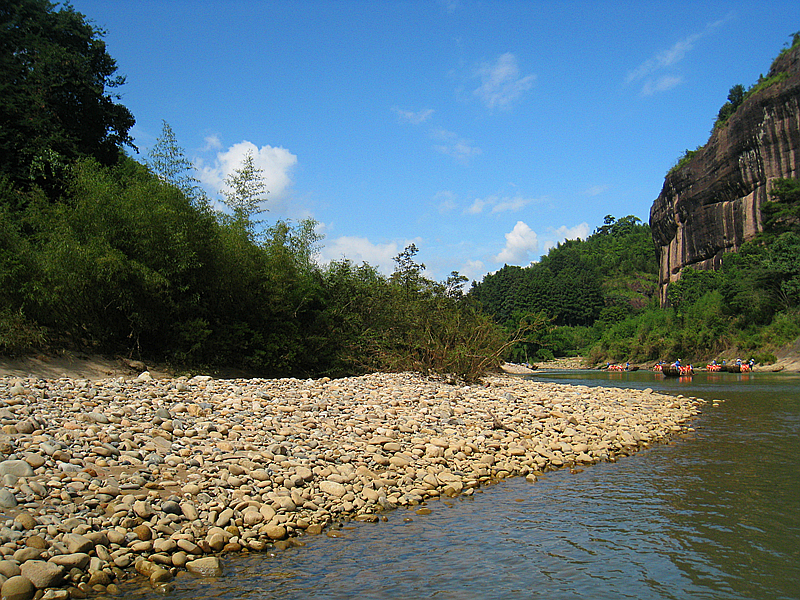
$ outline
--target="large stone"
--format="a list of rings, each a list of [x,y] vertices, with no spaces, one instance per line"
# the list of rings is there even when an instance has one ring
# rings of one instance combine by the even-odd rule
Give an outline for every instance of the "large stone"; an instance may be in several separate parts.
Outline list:
[[[133,509],[137,516],[141,518],[146,520],[150,519],[154,515],[154,511],[151,505],[148,501],[140,500],[136,500],[133,505]]]
[[[89,553],[80,552],[54,556],[49,559],[49,562],[56,564],[63,567],[68,571],[74,568],[84,570],[89,563],[90,559]]]
[[[337,482],[327,480],[320,482],[319,486],[320,490],[335,497],[340,498],[345,495],[347,491],[346,487],[342,484]]]
[[[85,536],[74,533],[68,533],[63,535],[63,540],[67,547],[69,553],[89,553],[94,547],[92,540]]]
[[[35,518],[29,512],[25,511],[18,514],[15,518],[15,522],[22,526],[26,530],[30,530],[36,527],[37,522]]]
[[[36,588],[30,580],[20,575],[16,575],[11,577],[3,583],[0,592],[3,600],[31,600],[36,593]]]
[[[257,481],[269,481],[270,477],[269,473],[265,470],[261,469],[258,469],[251,471],[250,476]]]
[[[183,539],[179,539],[177,542],[177,546],[182,550],[189,554],[202,554],[203,552],[201,548],[196,544],[192,541]]]
[[[270,540],[281,540],[287,538],[287,531],[285,527],[281,525],[269,524],[262,527],[261,532],[262,534],[267,536]]]
[[[219,558],[214,556],[206,557],[187,562],[185,566],[188,571],[205,577],[217,577],[222,575],[222,566]]]
[[[50,587],[58,587],[62,583],[64,571],[62,567],[53,563],[37,560],[29,560],[20,566],[21,575],[26,578],[38,589],[44,589]]]
[[[149,581],[153,586],[171,581],[173,578],[171,571],[160,567],[156,567],[151,573],[149,577]]]
[[[224,527],[230,522],[234,515],[234,511],[230,508],[226,508],[221,512],[216,521],[215,524],[218,527]]]
[[[22,460],[6,460],[1,462],[0,463],[0,477],[9,474],[18,477],[33,477],[35,473],[29,462]]]
[[[186,517],[189,521],[193,521],[198,519],[198,512],[196,508],[193,503],[187,502],[181,502],[180,507],[181,511],[184,517]]]
[[[152,539],[153,533],[149,526],[145,524],[142,524],[135,527],[133,531],[137,536],[139,540],[144,541],[148,541]]]
[[[13,557],[19,564],[32,560],[39,559],[41,556],[42,550],[37,548],[31,547],[27,547],[18,549],[14,552]]]
[[[0,560],[0,575],[10,578],[14,576],[20,575],[20,570],[18,564],[10,560]]]
[[[13,508],[17,506],[17,501],[14,493],[13,493],[5,487],[0,488],[0,508]]]

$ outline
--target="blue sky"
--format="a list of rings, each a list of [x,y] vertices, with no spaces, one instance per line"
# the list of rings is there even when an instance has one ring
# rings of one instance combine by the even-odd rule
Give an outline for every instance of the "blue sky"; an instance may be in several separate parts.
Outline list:
[[[264,173],[269,193],[262,220],[314,218],[324,238],[320,260],[347,258],[392,272],[394,256],[413,241],[430,277],[441,280],[454,270],[476,280],[506,264],[528,265],[565,238],[586,237],[609,215],[634,215],[646,221],[665,174],[683,152],[706,142],[716,114],[733,84],[752,85],[800,26],[800,4],[796,1],[627,2],[426,0],[396,1],[73,0],[72,6],[107,31],[106,44],[126,81],[121,100],[138,119],[132,133],[143,160],[167,121],[211,197],[216,198],[226,176],[250,150]]]

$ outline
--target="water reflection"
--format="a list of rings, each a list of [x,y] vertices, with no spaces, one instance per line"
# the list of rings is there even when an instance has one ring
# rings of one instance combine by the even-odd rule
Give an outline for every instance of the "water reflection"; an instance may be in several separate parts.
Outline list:
[[[471,498],[429,503],[433,514],[421,516],[401,510],[390,513],[388,523],[354,525],[344,530],[342,539],[308,538],[308,546],[271,556],[255,555],[226,559],[227,571],[223,579],[205,580],[184,576],[178,580],[175,598],[217,597],[226,599],[317,598],[577,598],[694,599],[797,598],[800,573],[800,475],[795,459],[800,449],[800,377],[766,374],[697,374],[688,382],[644,372],[607,374],[582,371],[570,374],[539,374],[537,379],[603,386],[648,387],[724,402],[705,408],[694,435],[671,444],[656,447],[613,464],[602,463],[573,474],[566,470],[546,474],[536,485],[517,479],[486,489]],[[156,597],[130,590],[129,597]]]

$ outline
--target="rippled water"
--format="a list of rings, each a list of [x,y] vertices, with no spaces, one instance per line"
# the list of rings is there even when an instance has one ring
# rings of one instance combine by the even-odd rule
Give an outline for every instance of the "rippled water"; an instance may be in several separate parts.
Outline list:
[[[306,537],[307,546],[272,555],[227,556],[224,577],[206,580],[182,573],[170,597],[238,599],[369,598],[504,599],[508,598],[757,599],[800,598],[800,376],[778,374],[697,374],[691,382],[663,379],[648,372],[614,374],[578,371],[537,375],[538,379],[590,385],[648,388],[725,401],[715,408],[709,403],[695,425],[696,433],[668,445],[658,446],[613,464],[602,463],[573,474],[566,470],[548,473],[532,485],[518,478],[484,489],[473,497],[427,503],[433,513],[422,516],[402,509],[388,514],[388,522],[344,527],[341,538]],[[163,597],[140,589],[128,589],[125,594],[133,598]]]

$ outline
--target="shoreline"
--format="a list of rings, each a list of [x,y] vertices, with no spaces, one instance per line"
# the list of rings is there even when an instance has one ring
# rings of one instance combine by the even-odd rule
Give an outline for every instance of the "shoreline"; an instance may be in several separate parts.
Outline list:
[[[74,379],[0,377],[0,470],[4,485],[0,490],[0,575],[4,597],[12,588],[32,597],[36,590],[47,590],[44,597],[65,599],[118,591],[116,584],[138,571],[156,588],[167,586],[179,571],[188,570],[209,576],[222,574],[224,552],[260,552],[300,545],[303,535],[334,533],[329,526],[349,520],[378,521],[383,511],[418,506],[431,498],[473,494],[475,489],[517,475],[533,480],[543,471],[613,460],[687,432],[703,401],[643,391],[546,383],[508,375],[489,376],[482,385],[464,386],[414,374],[376,374],[335,380],[172,378],[155,379],[146,371],[136,378]]]

